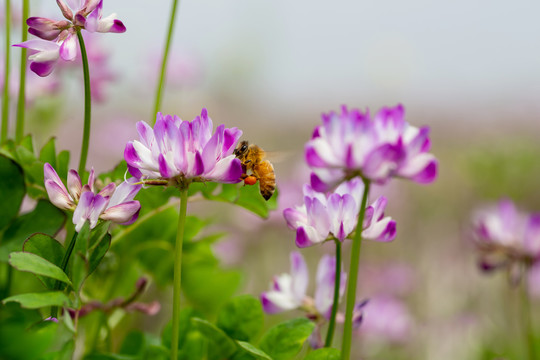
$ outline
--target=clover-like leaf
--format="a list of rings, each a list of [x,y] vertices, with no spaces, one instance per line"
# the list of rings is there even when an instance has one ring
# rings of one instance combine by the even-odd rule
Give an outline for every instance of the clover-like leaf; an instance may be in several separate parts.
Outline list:
[[[66,283],[71,285],[71,282],[64,271],[56,265],[35,254],[23,252],[15,252],[10,254],[9,263],[15,268],[21,271],[30,272],[37,275],[46,276]]]

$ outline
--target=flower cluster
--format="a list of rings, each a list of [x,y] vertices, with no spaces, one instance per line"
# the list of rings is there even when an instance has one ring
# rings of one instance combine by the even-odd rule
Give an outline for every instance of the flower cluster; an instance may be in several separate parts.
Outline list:
[[[475,215],[474,224],[474,241],[480,252],[480,265],[482,269],[488,271],[501,268],[507,268],[515,280],[519,280],[522,265],[528,267],[540,264],[540,214],[525,214],[518,211],[513,203],[507,199],[503,199],[498,203],[497,207],[481,211]]]
[[[143,121],[137,122],[137,128],[141,141],[131,141],[126,145],[124,156],[127,163],[129,172],[138,179],[168,179],[180,183],[187,181],[212,181],[224,183],[239,183],[242,173],[242,167],[240,161],[232,154],[243,131],[236,128],[227,128],[223,125],[218,126],[213,134],[213,124],[206,109],[202,109],[201,114],[191,121],[183,121],[176,116],[157,114],[157,120],[153,129]]]
[[[285,273],[274,277],[269,291],[261,294],[261,301],[265,312],[271,314],[288,310],[301,309],[305,311],[312,317],[320,317],[329,318],[333,302],[333,297],[335,281],[336,260],[334,256],[324,255],[318,264],[316,280],[317,280],[317,285],[314,298],[307,297],[307,289],[309,281],[309,272],[303,256],[299,252],[293,251],[290,255],[291,268],[290,269],[290,274]],[[340,288],[340,296],[343,294],[346,274],[342,271],[341,276],[342,280]]]
[[[407,123],[404,118],[404,108],[400,104],[393,108],[382,108],[372,120],[368,112],[364,113],[356,109],[349,110],[344,106],[341,113],[331,112],[322,116],[323,124],[315,129],[312,138],[305,146],[305,155],[307,163],[313,171],[311,182],[313,188],[319,191],[326,191],[340,183],[344,180],[359,176],[381,184],[396,176],[410,179],[419,183],[430,183],[435,180],[437,173],[437,161],[433,155],[428,152],[430,148],[429,127],[416,128]]]
[[[309,280],[309,272],[303,256],[299,252],[293,251],[290,255],[291,268],[289,274],[285,273],[274,277],[269,290],[260,296],[264,311],[269,314],[273,314],[285,311],[298,309],[304,311],[308,317],[316,323],[316,327],[310,339],[311,347],[316,348],[323,346],[320,340],[320,328],[326,321],[330,320],[335,286],[336,272],[336,257],[324,254],[317,267],[315,297],[307,296],[307,291]],[[363,309],[368,301],[363,301],[356,304],[353,319],[354,328],[359,328],[363,318]],[[346,273],[342,271],[340,277],[339,297],[341,298],[345,290],[346,278]],[[343,314],[338,314],[337,319],[343,322]]]
[[[28,59],[31,61],[30,69],[38,75],[43,77],[49,75],[53,70],[59,58],[68,61],[75,60],[77,53],[77,32],[84,29],[90,32],[99,32],[124,33],[126,29],[122,22],[116,18],[116,13],[103,18],[102,14],[103,0],[68,0],[69,7],[63,0],[56,0],[63,15],[67,20],[61,20],[57,21],[41,17],[31,17],[27,19],[28,32],[40,38],[13,45],[30,49],[31,53]]]
[[[44,166],[44,178],[45,187],[51,202],[59,208],[74,211],[72,220],[77,232],[81,229],[87,220],[90,224],[90,229],[96,226],[99,219],[127,225],[132,223],[137,219],[140,208],[140,202],[133,199],[141,188],[141,185],[135,185],[136,180],[132,178],[125,181],[118,186],[113,183],[109,184],[96,193],[94,170],[90,172],[88,183],[83,186],[79,174],[74,170],[70,170],[67,179],[67,189],[53,167],[48,162]]]
[[[356,228],[362,198],[364,191],[364,185],[358,177],[350,181],[342,183],[334,192],[327,195],[314,190],[309,184],[305,184],[303,189],[304,197],[304,204],[293,208],[285,209],[283,213],[289,227],[296,231],[296,246],[305,247],[320,243],[330,238],[334,237],[340,241],[344,241]],[[384,242],[392,241],[396,234],[396,222],[389,217],[385,217],[384,212],[387,201],[385,197],[379,197],[374,203],[366,208],[364,221],[362,227],[362,234],[363,238]]]

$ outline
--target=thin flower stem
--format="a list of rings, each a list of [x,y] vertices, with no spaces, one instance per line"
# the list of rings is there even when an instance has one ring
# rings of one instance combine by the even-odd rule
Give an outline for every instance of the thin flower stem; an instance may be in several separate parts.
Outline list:
[[[338,239],[334,239],[336,246],[336,257],[335,278],[334,287],[333,304],[332,308],[331,315],[329,322],[328,330],[325,342],[325,347],[331,347],[335,328],[336,316],[339,305],[339,296],[341,281],[341,243]]]
[[[364,219],[366,206],[370,187],[370,181],[363,178],[364,186],[364,192],[361,205],[356,229],[351,251],[351,255],[349,277],[347,287],[346,307],[344,328],[341,355],[341,360],[349,360],[350,356],[352,339],[352,320],[356,297],[356,288],[358,276],[359,262],[362,237],[362,230]]]
[[[79,233],[75,232],[69,243],[65,253],[62,259],[61,266],[60,266],[63,271],[66,272],[67,266],[71,255],[75,245],[78,234]],[[51,308],[51,317],[57,318],[58,312],[58,308],[59,307],[55,306]],[[61,282],[57,279],[54,286],[54,290],[59,290],[60,288]]]
[[[527,359],[532,360],[538,359],[536,352],[535,340],[534,329],[533,323],[531,317],[531,308],[527,284],[528,284],[527,278],[526,271],[523,280],[523,284],[521,284],[521,306],[522,324],[523,328],[524,336],[526,340],[526,352],[528,356]]]
[[[25,113],[25,102],[26,98],[25,96],[26,74],[26,61],[27,49],[22,47],[20,62],[20,70],[19,89],[17,105],[16,122],[16,137],[15,137],[17,144],[21,141],[24,135]],[[26,41],[28,37],[27,26],[25,19],[29,18],[29,0],[23,0],[22,15],[22,42]]]
[[[182,252],[184,233],[184,229],[187,207],[187,198],[188,186],[186,186],[181,190],[180,205],[177,232],[176,236],[174,270],[173,295],[172,329],[171,352],[171,360],[176,360],[178,356],[179,331],[180,319],[180,309],[181,287],[181,276],[182,256]]]
[[[9,96],[10,52],[10,37],[11,17],[10,0],[5,0],[5,47],[4,70],[4,82],[3,86],[2,107],[2,120],[0,138],[1,143],[7,139],[9,123]]]
[[[156,120],[156,115],[159,110],[161,106],[162,98],[162,92],[164,85],[166,71],[169,51],[174,27],[175,20],[178,4],[178,0],[173,0],[172,6],[171,8],[169,24],[165,47],[163,54],[159,81],[156,89],[156,93],[153,112],[152,115],[152,123],[154,124]]]
[[[91,124],[91,95],[90,80],[88,60],[85,46],[83,37],[80,30],[76,32],[79,42],[83,66],[84,80],[84,94],[85,98],[84,113],[84,126],[82,144],[79,165],[78,171],[81,176],[85,172],[89,144]]]

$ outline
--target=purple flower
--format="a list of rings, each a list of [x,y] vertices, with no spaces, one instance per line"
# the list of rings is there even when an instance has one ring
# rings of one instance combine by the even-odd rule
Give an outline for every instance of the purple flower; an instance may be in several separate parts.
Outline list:
[[[127,225],[132,223],[137,219],[140,208],[140,202],[133,199],[142,187],[141,185],[135,185],[136,179],[132,178],[125,181],[118,186],[113,183],[107,185],[96,194],[94,184],[95,177],[93,169],[90,173],[88,183],[83,186],[78,173],[74,170],[70,170],[68,174],[67,183],[67,189],[52,166],[47,163],[44,166],[45,187],[49,196],[50,201],[56,206],[62,209],[74,211],[72,220],[75,225],[76,232],[80,231],[85,222],[88,220],[91,228],[95,227],[99,219]]]
[[[519,266],[537,263],[540,259],[540,213],[534,214],[527,214],[519,212],[511,201],[507,199],[503,199],[498,203],[497,207],[477,212],[474,219],[474,229],[473,234],[475,243],[480,252],[480,265],[482,269],[488,271],[500,268],[507,268],[513,274],[520,274]]]
[[[364,189],[364,185],[358,177],[348,182],[342,183],[334,192],[327,195],[316,191],[308,184],[304,185],[304,205],[286,209],[283,213],[288,225],[292,230],[296,230],[296,245],[301,248],[323,242],[328,239],[334,237],[341,241],[346,238],[355,230]],[[371,205],[366,208],[364,223],[362,227],[362,234],[364,238],[377,241],[388,242],[394,240],[396,233],[396,222],[389,217],[383,216],[387,201],[385,197],[380,197]]]
[[[364,113],[356,109],[349,110],[344,106],[340,114],[333,112],[322,116],[323,124],[315,129],[311,140],[306,143],[305,150],[306,161],[313,171],[312,178],[312,185],[315,190],[326,191],[346,179],[358,176],[383,184],[392,177],[400,177],[407,178],[420,183],[429,183],[435,180],[437,173],[437,161],[433,155],[428,152],[430,148],[429,127],[417,128],[408,124],[404,119],[404,109],[401,104],[393,108],[382,108],[372,120],[368,112]]]
[[[271,314],[294,309],[301,309],[307,312],[310,318],[318,318],[329,319],[333,302],[333,297],[335,282],[335,273],[336,261],[335,257],[328,255],[324,255],[321,259],[318,266],[316,280],[317,286],[314,298],[307,296],[307,290],[309,279],[309,273],[303,257],[299,252],[291,252],[290,256],[291,266],[290,274],[283,274],[274,277],[270,290],[261,294],[261,301],[265,312]],[[343,271],[341,274],[340,296],[342,296],[345,289],[346,275]]]
[[[178,181],[212,181],[224,183],[238,183],[242,174],[241,162],[234,156],[233,152],[242,131],[236,128],[227,128],[223,125],[218,126],[214,133],[212,120],[208,116],[207,110],[202,108],[201,115],[190,121],[183,121],[176,116],[157,114],[157,120],[153,129],[143,121],[136,123],[141,141],[129,141],[125,148],[124,155],[130,174],[139,179],[174,179]]]
[[[508,271],[510,281],[514,286],[520,282],[523,275],[527,277],[529,292],[534,296],[537,292],[537,283],[539,278],[540,250],[540,213],[534,214],[526,214],[518,211],[512,201],[503,199],[493,208],[477,212],[474,218],[473,240],[480,254],[479,263],[480,268],[485,271],[492,271],[498,269],[504,269]]]
[[[62,0],[57,0],[58,5],[66,20],[57,21],[41,17],[31,17],[26,20],[28,27],[28,32],[40,38],[13,45],[30,49],[30,69],[38,75],[43,77],[49,75],[53,70],[59,58],[68,61],[73,61],[77,53],[77,32],[81,29],[85,29],[91,32],[106,32],[121,33],[127,31],[121,21],[117,19],[115,13],[102,19],[102,12],[103,0],[68,0],[69,6]]]

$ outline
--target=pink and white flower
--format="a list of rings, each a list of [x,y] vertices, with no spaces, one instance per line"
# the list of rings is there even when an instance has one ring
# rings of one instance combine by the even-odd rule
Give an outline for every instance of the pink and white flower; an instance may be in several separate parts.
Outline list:
[[[131,178],[117,186],[112,182],[96,193],[95,184],[95,175],[93,169],[90,173],[88,183],[83,185],[79,175],[75,170],[69,170],[67,180],[67,189],[51,164],[45,163],[44,168],[45,187],[51,202],[56,206],[61,209],[74,211],[72,220],[75,225],[75,230],[79,232],[87,220],[90,224],[90,228],[94,228],[100,219],[126,225],[133,223],[137,219],[141,204],[134,198],[142,186],[135,184],[137,179]]]
[[[303,191],[304,195],[304,204],[293,208],[285,209],[283,213],[289,227],[296,232],[296,245],[301,248],[324,242],[328,239],[334,237],[342,242],[356,229],[358,216],[360,210],[364,189],[363,183],[358,177],[348,182],[342,183],[334,192],[327,195],[316,191],[308,184],[304,185]],[[384,242],[392,241],[396,235],[396,222],[389,217],[383,216],[387,201],[385,197],[380,197],[371,205],[366,207],[364,221],[362,228],[362,236],[367,239]]]
[[[404,109],[401,104],[393,108],[382,108],[372,120],[368,112],[364,113],[356,109],[349,110],[344,106],[341,113],[332,112],[322,115],[323,124],[315,129],[311,140],[306,143],[305,150],[306,161],[313,171],[311,184],[315,190],[326,191],[340,183],[344,180],[359,176],[381,184],[386,182],[392,177],[401,177],[410,179],[419,183],[430,183],[435,180],[437,173],[437,161],[433,155],[428,152],[430,148],[429,127],[424,127],[419,129],[407,123],[404,119]]]
[[[311,318],[320,318],[329,319],[333,302],[335,279],[336,259],[334,256],[324,255],[319,262],[317,270],[315,297],[312,298],[307,295],[307,291],[309,280],[309,272],[303,256],[298,252],[295,251],[290,253],[291,269],[289,274],[285,273],[274,277],[270,290],[261,294],[261,301],[265,312],[271,314],[277,313],[289,310],[300,309],[306,311]],[[346,274],[342,271],[340,285],[340,297],[344,294],[346,279]]]
[[[62,13],[67,20],[53,20],[41,17],[31,17],[26,20],[29,27],[28,32],[40,38],[26,41],[12,46],[24,47],[30,50],[29,62],[31,62],[30,69],[38,75],[43,77],[49,75],[53,70],[59,58],[68,61],[72,61],[76,58],[78,44],[77,33],[81,28],[91,32],[103,32],[124,33],[126,29],[122,22],[114,14],[102,19],[102,12],[103,0],[68,0],[69,6],[62,0],[56,0]]]
[[[473,237],[476,245],[480,252],[480,265],[482,269],[487,271],[502,268],[508,268],[511,274],[520,274],[519,267],[531,265],[540,261],[540,214],[527,214],[518,211],[513,203],[507,199],[502,199],[496,207],[477,212],[473,221],[474,225]]]
[[[194,181],[212,181],[224,183],[238,183],[242,174],[241,162],[232,154],[243,131],[236,128],[227,128],[223,125],[218,126],[213,133],[213,124],[206,109],[202,109],[201,114],[191,121],[184,121],[176,116],[157,114],[157,121],[152,129],[144,120],[137,123],[140,140],[129,141],[125,148],[124,155],[130,174],[139,179],[172,179]]]

